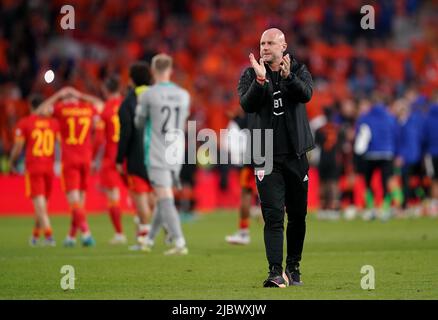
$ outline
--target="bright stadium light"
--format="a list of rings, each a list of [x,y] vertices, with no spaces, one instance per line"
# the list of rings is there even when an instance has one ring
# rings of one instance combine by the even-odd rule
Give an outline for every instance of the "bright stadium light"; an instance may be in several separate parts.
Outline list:
[[[47,82],[45,83],[50,83],[54,81],[55,76],[54,72],[51,70],[47,70],[49,71],[46,71],[44,75],[44,80]]]

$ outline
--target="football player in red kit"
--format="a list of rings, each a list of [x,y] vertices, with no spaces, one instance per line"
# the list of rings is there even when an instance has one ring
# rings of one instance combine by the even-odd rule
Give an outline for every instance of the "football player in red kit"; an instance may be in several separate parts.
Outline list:
[[[119,91],[119,83],[117,77],[110,77],[105,81],[103,90],[107,99],[105,105],[104,109],[100,117],[101,119],[99,128],[101,132],[95,142],[97,149],[104,145],[104,150],[101,168],[101,183],[105,191],[108,201],[109,214],[116,234],[110,242],[112,244],[123,244],[127,242],[126,236],[124,235],[122,227],[122,217],[120,205],[120,188],[119,190],[120,176],[116,168],[116,159],[118,148],[118,143],[120,136],[120,124],[118,112],[123,99]]]
[[[14,171],[16,161],[25,146],[25,189],[26,195],[32,199],[33,204],[36,216],[35,225],[30,243],[33,246],[37,245],[42,231],[44,234],[45,240],[44,245],[55,246],[55,241],[52,235],[52,230],[47,211],[47,202],[52,189],[52,180],[53,180],[55,140],[59,137],[59,129],[58,122],[52,117],[44,115],[39,115],[34,112],[42,101],[41,96],[35,95],[31,97],[32,114],[23,118],[19,121],[15,130],[15,142],[10,157],[10,164]]]
[[[54,117],[59,121],[62,144],[62,184],[70,206],[72,216],[71,227],[69,232],[64,242],[65,247],[75,246],[77,230],[81,232],[83,246],[94,246],[95,242],[91,234],[86,217],[84,206],[85,202],[85,198],[92,157],[92,153],[91,130],[96,112],[100,113],[103,109],[104,103],[98,98],[90,95],[84,94],[71,87],[67,87],[62,89],[46,100],[38,110],[42,112],[52,111]]]

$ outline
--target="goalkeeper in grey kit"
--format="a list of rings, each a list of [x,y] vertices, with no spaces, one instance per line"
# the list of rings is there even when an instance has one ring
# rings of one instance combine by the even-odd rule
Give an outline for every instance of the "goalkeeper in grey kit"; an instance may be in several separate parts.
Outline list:
[[[144,141],[145,163],[150,181],[157,196],[157,205],[156,212],[152,221],[151,229],[145,241],[145,250],[150,251],[154,244],[154,240],[162,225],[166,225],[171,237],[174,241],[175,246],[164,253],[168,255],[183,255],[188,253],[178,213],[174,203],[173,187],[179,185],[179,176],[184,154],[184,140],[175,140],[171,143],[173,147],[180,142],[181,159],[169,159],[168,155],[169,139],[184,131],[189,112],[190,97],[188,91],[170,81],[172,70],[172,58],[165,54],[159,54],[153,57],[151,69],[156,83],[141,95],[138,100],[138,104],[136,109],[135,122],[136,127],[144,130]]]

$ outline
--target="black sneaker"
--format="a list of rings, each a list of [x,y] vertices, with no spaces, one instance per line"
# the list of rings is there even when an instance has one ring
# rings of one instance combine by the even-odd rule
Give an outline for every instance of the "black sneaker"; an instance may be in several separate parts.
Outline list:
[[[294,285],[298,286],[303,284],[300,277],[301,274],[298,266],[287,266],[285,270],[285,273],[288,279],[289,285]]]
[[[274,287],[285,288],[289,285],[287,277],[282,271],[282,267],[272,267],[270,271],[269,270],[269,275],[267,279],[264,281],[263,286],[266,287]]]

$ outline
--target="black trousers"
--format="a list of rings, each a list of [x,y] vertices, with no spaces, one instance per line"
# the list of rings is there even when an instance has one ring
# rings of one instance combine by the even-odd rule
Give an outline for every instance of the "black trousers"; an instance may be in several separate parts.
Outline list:
[[[422,177],[422,171],[421,162],[416,163],[404,165],[401,170],[401,174],[403,190],[403,208],[406,209],[409,200],[417,199],[418,197],[416,193],[416,189],[422,187],[421,183]],[[412,177],[417,177],[419,180],[419,184],[415,186],[411,186],[410,179]]]
[[[305,220],[307,212],[308,186],[308,174],[309,166],[306,154],[300,158],[290,155],[275,155],[272,173],[261,178],[256,174],[256,179],[262,212],[265,224],[264,229],[264,238],[266,254],[270,269],[274,266],[281,267],[283,260],[284,226],[285,208],[288,216],[286,235],[287,247],[286,266],[298,265],[301,260],[306,229],[306,224]]]
[[[365,175],[366,185],[369,190],[371,190],[371,183],[373,174],[375,170],[380,169],[381,171],[381,181],[385,197],[388,193],[388,182],[393,174],[393,160],[366,160],[366,168]]]

